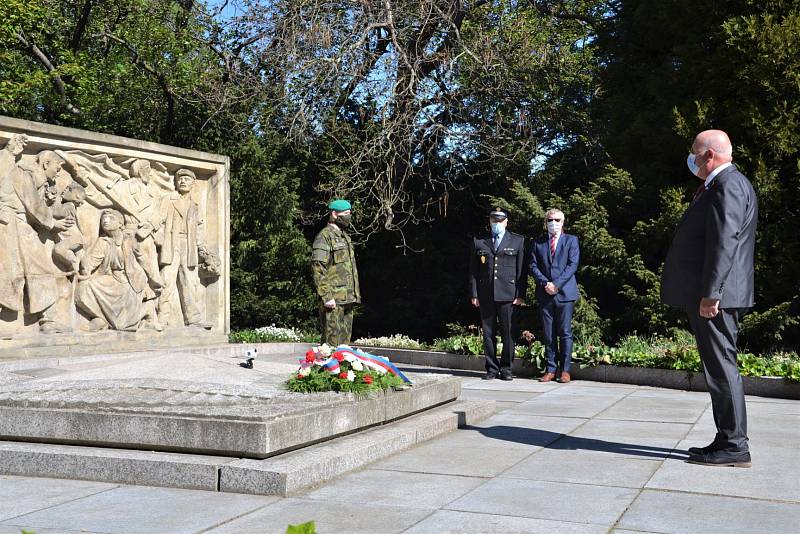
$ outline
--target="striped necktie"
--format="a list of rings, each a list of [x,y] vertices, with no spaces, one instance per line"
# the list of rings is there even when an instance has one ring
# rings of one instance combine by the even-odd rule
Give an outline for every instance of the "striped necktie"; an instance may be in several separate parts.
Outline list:
[[[550,239],[550,250],[551,258],[554,257],[556,248],[556,243],[557,235],[553,234]]]

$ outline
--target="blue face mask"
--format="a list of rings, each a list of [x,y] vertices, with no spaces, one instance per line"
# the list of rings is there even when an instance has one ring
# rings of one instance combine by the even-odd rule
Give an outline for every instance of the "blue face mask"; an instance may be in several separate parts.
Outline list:
[[[491,230],[493,235],[496,236],[500,234],[503,230],[503,225],[500,223],[491,223]]]
[[[695,155],[692,153],[690,153],[687,158],[687,165],[690,171],[697,177],[700,169],[699,167],[695,162]]]

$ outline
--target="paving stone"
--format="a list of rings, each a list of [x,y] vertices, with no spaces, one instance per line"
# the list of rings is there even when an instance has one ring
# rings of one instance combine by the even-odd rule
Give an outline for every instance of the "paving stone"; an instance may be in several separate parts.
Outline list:
[[[552,449],[596,451],[611,454],[648,459],[663,459],[670,456],[678,443],[682,440],[689,430],[690,426],[686,424],[592,419],[565,437],[548,446]]]
[[[437,509],[458,498],[485,482],[482,478],[404,472],[370,469],[347,475],[320,488],[305,493],[302,497],[316,501],[321,500],[337,501],[345,496],[347,502],[418,508]]]
[[[336,499],[329,502],[322,502],[287,498],[208,531],[215,534],[238,534],[251,532],[276,533],[283,533],[288,525],[304,523],[313,520],[318,534],[335,534],[400,533],[432,513],[430,509],[353,503],[346,499]]]
[[[468,511],[513,516],[547,519],[569,518],[573,522],[612,526],[638,494],[638,490],[605,486],[597,486],[505,478],[495,478],[445,507],[449,510]]]
[[[560,417],[579,417],[586,418],[593,417],[604,410],[620,401],[625,395],[621,394],[611,394],[591,395],[587,394],[569,395],[557,395],[543,394],[531,400],[521,403],[517,406],[508,411],[534,415],[546,415]]]
[[[0,480],[0,520],[7,520],[44,508],[113,489],[118,486],[112,484],[79,481],[38,478],[24,478],[8,476],[3,476]]]
[[[78,530],[54,529],[47,529],[35,528],[28,525],[4,525],[0,524],[0,534],[21,534],[22,531],[34,532],[36,534],[112,534],[112,533],[97,531],[89,531],[85,529]]]
[[[487,447],[491,450],[501,447],[521,447],[533,451],[545,447],[558,440],[585,423],[586,419],[549,417],[522,414],[509,410],[505,410],[468,429],[450,437],[451,441],[462,440],[467,444]]]
[[[536,392],[516,391],[488,390],[468,389],[463,387],[459,399],[462,400],[490,400],[501,401],[520,402],[532,399],[541,393]]]
[[[665,461],[645,487],[652,489],[663,489],[721,495],[800,502],[800,450],[795,443],[793,448],[777,447],[761,447],[750,449],[754,467],[748,469],[744,468],[712,467],[692,464],[676,459]],[[678,448],[684,450],[692,446],[703,446],[708,443],[687,440],[679,443]]]
[[[708,401],[697,399],[666,399],[658,397],[636,397],[632,396],[621,400],[596,416],[602,419],[613,419],[646,421],[695,423],[708,405]]]
[[[624,457],[582,450],[571,451],[544,449],[524,459],[499,475],[505,478],[521,478],[525,479],[638,488],[642,488],[661,465],[661,460],[648,460],[635,457]]]
[[[460,475],[464,476],[487,477],[495,476],[529,455],[531,451],[524,448],[514,447],[503,447],[489,457],[485,455],[486,445],[464,445],[462,440],[452,439],[448,436],[422,445],[375,464],[373,468],[424,473]]]
[[[120,533],[143,533],[150,534],[154,532],[193,533],[221,524],[262,507],[274,501],[275,497],[262,497],[176,489],[137,487],[119,487],[4,521],[5,525],[28,525],[36,530],[47,528],[73,530],[85,529],[92,531]]]
[[[797,527],[800,522],[800,504],[789,504],[729,497],[645,490],[634,502],[618,523],[618,527],[639,531],[645,531],[693,534],[748,533],[766,533],[797,532]]]
[[[490,390],[520,392],[532,392],[537,393],[546,392],[563,385],[560,384],[546,383],[541,383],[535,380],[527,379],[516,379],[512,381],[486,380],[477,379],[463,382],[461,387],[465,389]],[[498,386],[497,382],[501,382]]]
[[[605,534],[608,530],[607,526],[583,524],[563,521],[468,512],[445,510],[440,510],[417,524],[405,532],[409,534],[442,534],[446,533],[481,534],[492,532],[501,532],[505,534]]]
[[[593,396],[615,396],[620,397],[633,394],[636,390],[635,386],[621,387],[598,387],[593,384],[589,384],[582,382],[576,382],[553,389],[546,394],[549,396],[570,396],[579,397],[584,395]]]

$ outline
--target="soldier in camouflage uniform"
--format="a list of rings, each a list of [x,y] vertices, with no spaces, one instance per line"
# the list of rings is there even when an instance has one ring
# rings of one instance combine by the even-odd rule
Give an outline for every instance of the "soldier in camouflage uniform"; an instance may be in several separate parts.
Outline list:
[[[360,291],[353,247],[350,238],[344,231],[350,223],[351,205],[347,200],[333,200],[328,206],[330,213],[328,224],[317,234],[312,247],[312,268],[317,294],[320,300],[320,327],[322,342],[334,347],[341,344],[350,344],[354,308],[355,304],[360,303]]]

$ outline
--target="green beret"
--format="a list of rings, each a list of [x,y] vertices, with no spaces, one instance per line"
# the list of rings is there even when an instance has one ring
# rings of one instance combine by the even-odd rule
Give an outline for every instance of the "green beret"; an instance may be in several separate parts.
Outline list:
[[[328,205],[328,209],[332,211],[338,211],[336,212],[342,211],[351,210],[351,205],[349,201],[341,199],[337,199],[331,201]]]

